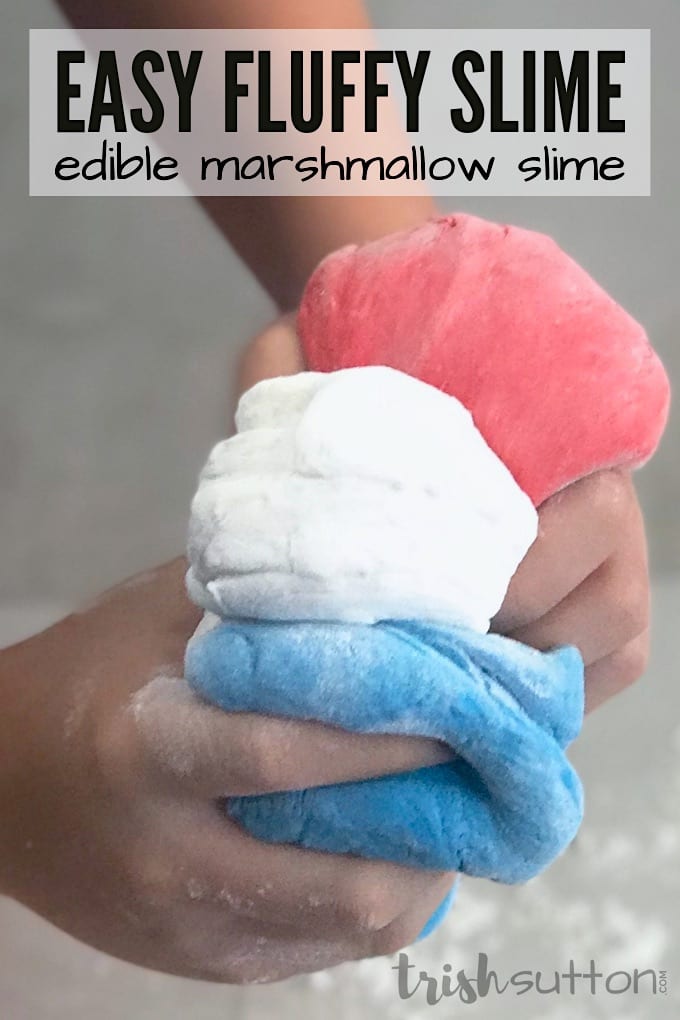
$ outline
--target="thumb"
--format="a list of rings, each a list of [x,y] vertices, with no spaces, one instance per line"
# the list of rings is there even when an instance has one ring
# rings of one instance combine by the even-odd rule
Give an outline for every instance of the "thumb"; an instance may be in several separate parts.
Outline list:
[[[306,367],[295,327],[295,313],[288,313],[278,319],[253,338],[245,349],[238,368],[236,381],[237,397],[258,382],[264,379],[295,374],[304,371]]]

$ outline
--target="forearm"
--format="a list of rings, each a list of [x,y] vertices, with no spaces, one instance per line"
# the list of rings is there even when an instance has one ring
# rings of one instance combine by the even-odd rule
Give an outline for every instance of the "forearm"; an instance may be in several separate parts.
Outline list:
[[[101,0],[96,5],[90,0],[57,0],[69,20],[80,28],[144,28],[245,29],[324,28],[341,29],[365,28],[369,26],[369,20],[363,3],[358,0],[326,0],[321,4],[308,0]]]
[[[366,241],[418,224],[435,213],[434,203],[428,197],[414,196],[409,198],[301,197],[236,198],[210,197],[202,201],[211,217],[281,310],[289,310],[296,306],[308,277],[319,261],[328,253],[346,244]]]
[[[417,224],[436,212],[432,199],[425,195],[407,197],[211,197],[201,200],[211,218],[281,309],[295,308],[307,278],[322,257],[344,244],[369,240]],[[366,29],[369,23],[363,4],[354,0],[329,0],[322,4],[309,0],[268,0],[258,3],[251,0],[104,0],[95,6],[91,0],[57,0],[67,16],[76,26],[87,28],[152,28],[257,29],[302,28]]]

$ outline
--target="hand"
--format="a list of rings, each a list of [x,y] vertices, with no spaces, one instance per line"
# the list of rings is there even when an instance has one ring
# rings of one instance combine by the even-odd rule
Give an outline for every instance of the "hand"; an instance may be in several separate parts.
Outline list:
[[[592,710],[639,679],[646,669],[649,651],[649,586],[644,522],[629,472],[613,470],[599,472],[572,484],[539,507],[539,535],[514,575],[501,609],[492,623],[493,630],[543,650],[563,644],[573,644],[580,650],[586,666],[585,677],[586,711]]]
[[[215,798],[324,784],[403,770],[446,759],[437,744],[415,739],[353,735],[319,725],[220,712],[195,698],[181,678],[185,645],[200,617],[184,594],[185,561],[179,560],[116,587],[88,610],[71,616],[36,637],[0,653],[0,748],[0,888],[69,933],[110,954],[152,968],[191,977],[239,983],[272,980],[361,957],[393,952],[413,940],[452,884],[452,876],[257,842],[226,817]]]
[[[568,643],[579,648],[586,664],[586,708],[590,711],[637,680],[646,668],[649,646],[649,589],[644,525],[630,474],[621,470],[602,471],[575,483],[545,502],[539,509],[539,535],[512,580],[501,610],[492,623],[492,630],[543,650]],[[269,376],[293,374],[306,369],[292,316],[285,316],[260,334],[249,347],[242,362],[239,381],[242,390]]]

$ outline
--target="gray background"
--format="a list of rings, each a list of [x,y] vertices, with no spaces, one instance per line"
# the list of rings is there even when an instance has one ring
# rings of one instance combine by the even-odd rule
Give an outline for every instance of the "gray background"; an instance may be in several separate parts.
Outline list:
[[[27,634],[83,598],[126,575],[180,551],[196,473],[211,442],[226,430],[234,353],[274,310],[192,201],[27,198],[27,28],[59,26],[59,16],[46,0],[3,3],[0,41],[0,474],[0,643]],[[589,722],[575,756],[585,777],[589,800],[588,817],[576,845],[547,875],[519,891],[467,883],[455,915],[437,937],[412,952],[413,961],[437,971],[445,961],[472,968],[478,949],[488,951],[497,969],[560,968],[571,957],[586,964],[592,955],[611,970],[635,966],[667,967],[671,986],[666,999],[533,997],[469,1007],[472,1016],[617,1018],[671,1017],[678,982],[677,867],[680,842],[676,806],[680,789],[680,738],[674,652],[670,643],[680,607],[680,563],[678,421],[674,416],[658,458],[638,476],[647,517],[655,584],[655,642],[649,678]],[[677,44],[680,19],[677,0],[484,3],[377,1],[369,5],[378,24],[393,27],[652,27],[653,56],[653,197],[649,199],[475,200],[443,204],[550,232],[644,323],[676,382],[680,377],[680,323],[678,178]],[[388,961],[375,961],[271,989],[226,989],[197,985],[136,970],[79,946],[12,904],[0,902],[0,1017],[15,1020],[101,1017],[113,1020],[200,1018],[278,1016],[307,1009],[334,1016],[430,1016],[422,1001],[398,1002]],[[439,1015],[458,1013],[452,1004],[439,1006]]]

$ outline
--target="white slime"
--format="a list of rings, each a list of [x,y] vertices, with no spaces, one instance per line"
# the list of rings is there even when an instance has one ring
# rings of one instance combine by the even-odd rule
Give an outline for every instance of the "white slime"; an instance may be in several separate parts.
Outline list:
[[[188,548],[190,564],[186,585],[193,600],[218,617],[276,620],[329,620],[371,623],[386,619],[427,619],[486,631],[504,596],[512,576],[537,534],[537,511],[475,426],[471,414],[458,400],[410,376],[386,367],[361,367],[330,373],[307,373],[260,382],[242,396],[236,416],[237,434],[215,446],[202,473],[192,507]]]

